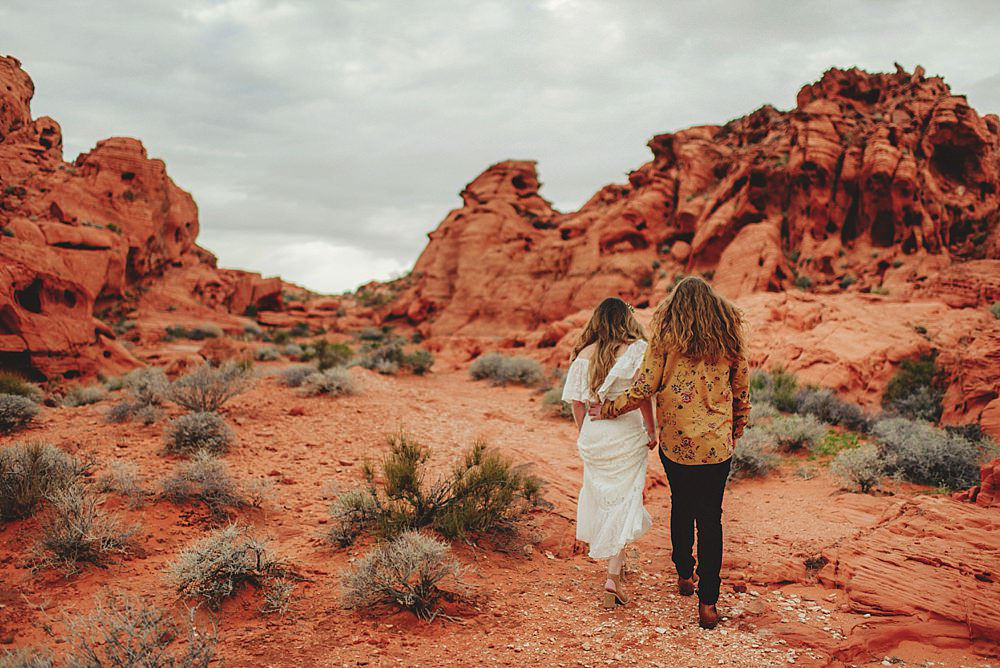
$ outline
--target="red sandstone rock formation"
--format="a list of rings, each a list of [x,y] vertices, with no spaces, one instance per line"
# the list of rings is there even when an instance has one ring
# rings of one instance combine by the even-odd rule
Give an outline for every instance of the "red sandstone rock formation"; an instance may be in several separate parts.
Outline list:
[[[782,362],[811,381],[834,387],[866,403],[876,402],[898,362],[911,354],[937,348],[952,377],[945,410],[945,421],[980,420],[1000,437],[1000,331],[984,308],[1000,298],[1000,120],[993,114],[981,117],[937,77],[926,77],[920,67],[913,73],[870,74],[860,70],[831,70],[799,92],[796,109],[785,113],[768,106],[721,126],[703,126],[654,137],[649,143],[654,159],[631,173],[627,184],[604,187],[577,212],[559,213],[541,197],[534,162],[507,161],[491,167],[464,188],[462,208],[452,211],[432,234],[407,286],[385,314],[386,320],[414,323],[424,335],[456,337],[456,346],[472,352],[492,344],[472,341],[483,336],[530,349],[556,346],[567,333],[575,336],[579,311],[591,309],[603,297],[615,294],[641,307],[658,303],[681,273],[703,273],[725,295],[741,301],[767,350],[755,353],[761,363]],[[931,327],[941,336],[926,338],[913,327]],[[796,284],[819,296],[799,296]]]
[[[102,371],[115,372],[138,365],[137,360],[118,342],[110,326],[94,317],[95,308],[112,307],[124,298],[128,288],[142,285],[173,267],[188,266],[199,279],[187,294],[176,295],[179,300],[194,296],[208,307],[241,314],[250,306],[280,308],[282,282],[251,273],[216,271],[213,256],[194,245],[198,232],[198,213],[194,200],[171,180],[162,161],[148,158],[142,143],[128,138],[108,138],[70,164],[63,161],[61,132],[58,123],[46,117],[33,120],[29,112],[34,86],[15,58],[0,58],[0,229],[0,367],[16,369],[32,377],[70,377]]]

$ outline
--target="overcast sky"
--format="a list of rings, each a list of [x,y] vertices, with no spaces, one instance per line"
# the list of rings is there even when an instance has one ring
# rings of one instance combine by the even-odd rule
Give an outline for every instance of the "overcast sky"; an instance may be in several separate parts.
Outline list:
[[[424,246],[427,235],[459,201],[458,191],[490,164],[506,159],[537,159],[544,195],[563,211],[577,209],[593,192],[648,160],[647,140],[654,134],[739,117],[767,102],[783,109],[792,108],[797,90],[833,65],[891,72],[895,61],[942,76],[981,113],[1000,111],[1000,1],[712,1],[546,0],[542,1],[322,0],[1,0],[0,52],[18,57],[36,84],[33,114],[53,116],[62,126],[68,160],[110,135],[140,137],[151,156],[163,158],[174,181],[193,194],[200,207],[201,244],[217,254],[221,265],[275,274],[322,292],[337,292],[409,269]]]

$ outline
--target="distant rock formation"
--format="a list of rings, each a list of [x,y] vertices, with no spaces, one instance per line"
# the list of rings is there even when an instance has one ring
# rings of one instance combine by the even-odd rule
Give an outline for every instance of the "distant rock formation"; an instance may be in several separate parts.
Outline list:
[[[148,158],[140,141],[124,138],[108,138],[70,164],[63,161],[61,127],[49,117],[31,119],[30,104],[35,86],[15,58],[0,58],[0,307],[0,368],[14,369],[33,379],[64,378],[125,370],[139,363],[118,341],[110,325],[94,317],[95,310],[119,303],[130,288],[142,286],[174,267],[186,267],[202,276],[191,292],[200,302],[221,311],[241,314],[249,307],[280,309],[282,282],[278,279],[263,279],[257,274],[216,270],[214,256],[194,245],[199,231],[197,206],[191,196],[171,180],[162,161]]]

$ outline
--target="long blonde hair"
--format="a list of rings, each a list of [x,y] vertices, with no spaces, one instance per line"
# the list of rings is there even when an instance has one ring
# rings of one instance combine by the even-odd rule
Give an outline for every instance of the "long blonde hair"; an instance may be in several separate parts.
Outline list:
[[[732,303],[718,295],[707,282],[697,277],[686,277],[679,282],[671,293],[655,310],[651,324],[652,336],[669,347],[677,349],[686,357],[716,362],[723,358],[734,361],[742,355],[745,347],[743,318],[741,313]]]
[[[573,351],[571,359],[575,360],[583,349],[591,344],[595,344],[596,349],[590,361],[588,383],[592,393],[596,395],[616,360],[616,353],[622,344],[628,344],[640,339],[645,340],[646,336],[642,327],[633,315],[631,307],[619,298],[607,298],[598,305],[583,331]]]

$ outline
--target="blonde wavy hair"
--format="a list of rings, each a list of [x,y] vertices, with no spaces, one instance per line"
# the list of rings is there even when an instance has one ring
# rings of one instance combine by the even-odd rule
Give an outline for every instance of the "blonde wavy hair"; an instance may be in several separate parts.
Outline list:
[[[677,349],[686,357],[716,362],[723,358],[734,361],[742,355],[745,347],[743,318],[741,312],[730,302],[717,294],[707,282],[697,277],[685,277],[676,286],[670,295],[658,305],[653,315],[651,329],[653,338],[669,347]]]
[[[573,350],[571,360],[575,360],[583,349],[594,343],[596,350],[590,360],[588,384],[592,393],[596,395],[616,360],[616,353],[623,344],[629,344],[637,340],[645,340],[646,336],[642,327],[633,315],[632,308],[619,298],[607,298],[598,305],[583,331]]]

